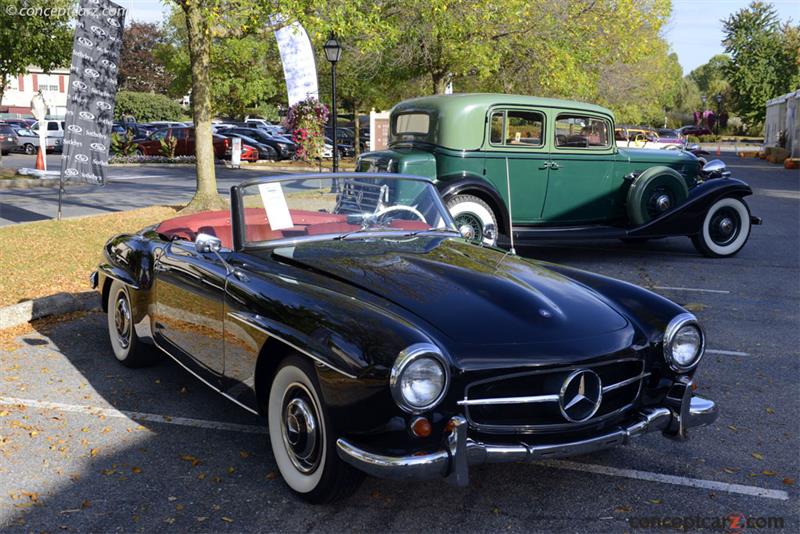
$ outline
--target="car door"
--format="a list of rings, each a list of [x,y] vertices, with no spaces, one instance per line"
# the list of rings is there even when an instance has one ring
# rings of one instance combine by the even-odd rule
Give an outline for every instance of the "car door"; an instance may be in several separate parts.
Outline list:
[[[198,253],[193,242],[186,240],[176,240],[169,243],[154,264],[156,297],[154,333],[159,344],[166,342],[165,349],[178,356],[189,357],[214,376],[221,376],[224,370],[224,360],[223,323],[225,286],[227,274],[225,265],[212,253]],[[174,353],[178,348],[179,354]]]
[[[508,204],[508,191],[510,190],[514,224],[536,223],[540,221],[547,188],[549,156],[545,141],[545,115],[542,111],[525,108],[495,108],[490,111],[488,119],[489,125],[484,153],[485,175]]]
[[[553,114],[551,131],[552,145],[550,156],[547,191],[542,218],[547,223],[565,225],[609,222],[624,214],[623,178],[615,176],[614,167],[616,148],[613,141],[612,121],[606,116],[579,111],[563,111]]]

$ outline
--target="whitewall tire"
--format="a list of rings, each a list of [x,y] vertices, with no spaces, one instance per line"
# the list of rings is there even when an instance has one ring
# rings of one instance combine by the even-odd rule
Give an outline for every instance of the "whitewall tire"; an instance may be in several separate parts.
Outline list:
[[[281,364],[273,379],[270,389],[267,412],[269,439],[278,469],[284,481],[295,494],[311,503],[322,503],[334,501],[349,495],[363,478],[362,474],[340,460],[336,454],[335,437],[326,408],[321,397],[313,365],[299,356],[291,356]]]
[[[119,362],[128,367],[140,367],[152,364],[156,359],[156,355],[150,346],[141,342],[136,332],[135,325],[136,314],[130,296],[129,288],[121,282],[114,280],[111,285],[108,293],[107,308],[107,320],[110,343],[115,356]]]
[[[496,216],[491,206],[481,199],[473,195],[461,194],[453,197],[447,201],[447,207],[459,231],[470,241],[490,246],[496,245],[499,230]]]
[[[732,197],[726,197],[715,202],[706,213],[700,232],[691,238],[698,251],[710,257],[727,257],[735,255],[744,246],[748,239],[751,231],[750,214],[747,205],[740,199]]]

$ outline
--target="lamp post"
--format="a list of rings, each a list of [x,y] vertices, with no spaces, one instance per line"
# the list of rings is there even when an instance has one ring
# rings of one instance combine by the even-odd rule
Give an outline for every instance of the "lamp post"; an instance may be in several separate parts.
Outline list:
[[[332,80],[332,105],[331,114],[332,136],[333,148],[332,146],[333,164],[333,173],[338,172],[337,119],[336,88],[336,65],[340,58],[341,52],[341,47],[333,32],[331,32],[328,39],[323,46],[326,58],[331,64]]]
[[[706,104],[707,98],[704,94],[701,97],[702,106],[701,104],[701,126],[705,127],[707,124],[705,113],[706,109]]]
[[[717,113],[715,127],[716,125],[716,134],[719,135],[720,124],[721,112],[721,106],[723,98],[720,92],[716,94],[715,98],[717,105]]]

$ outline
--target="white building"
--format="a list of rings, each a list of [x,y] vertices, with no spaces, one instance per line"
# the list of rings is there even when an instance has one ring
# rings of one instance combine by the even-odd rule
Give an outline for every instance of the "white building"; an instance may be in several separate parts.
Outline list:
[[[765,140],[765,146],[777,146],[782,131],[786,138],[786,148],[794,158],[800,157],[800,89],[768,101],[766,105]]]
[[[55,69],[51,73],[46,73],[38,67],[29,67],[25,74],[8,80],[0,107],[0,116],[27,116],[31,116],[31,100],[38,91],[42,91],[49,108],[49,115],[55,117],[61,117],[65,115],[67,102],[67,90],[69,78],[69,68]]]

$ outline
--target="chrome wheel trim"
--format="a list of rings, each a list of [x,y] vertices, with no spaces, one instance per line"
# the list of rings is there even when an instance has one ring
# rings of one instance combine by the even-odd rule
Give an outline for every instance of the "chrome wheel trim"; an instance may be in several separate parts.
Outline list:
[[[304,385],[294,382],[287,389],[284,395],[281,430],[284,445],[290,460],[296,469],[302,473],[307,474],[312,473],[319,465],[321,457],[320,438],[320,432],[316,408],[311,394]]]
[[[465,228],[469,229],[467,233],[469,237],[465,236],[465,238],[472,242],[480,244],[483,240],[483,232],[484,226],[479,216],[470,212],[463,212],[453,219],[460,232]]]
[[[658,209],[662,212],[668,210],[671,206],[671,200],[668,195],[664,194],[659,196],[656,200],[656,205]]]
[[[708,211],[705,217],[701,231],[700,236],[705,246],[714,254],[720,256],[728,256],[734,254],[743,247],[749,236],[751,228],[749,211],[743,201],[732,197],[726,197],[716,202]],[[719,228],[719,223],[725,216],[719,217],[720,212],[725,213],[736,212],[736,217],[731,220],[738,221],[738,226],[733,233],[733,237],[717,241],[714,235]]]
[[[132,325],[132,321],[130,308],[125,291],[120,291],[117,296],[114,308],[114,320],[115,332],[119,344],[122,349],[127,349],[131,343]]]

